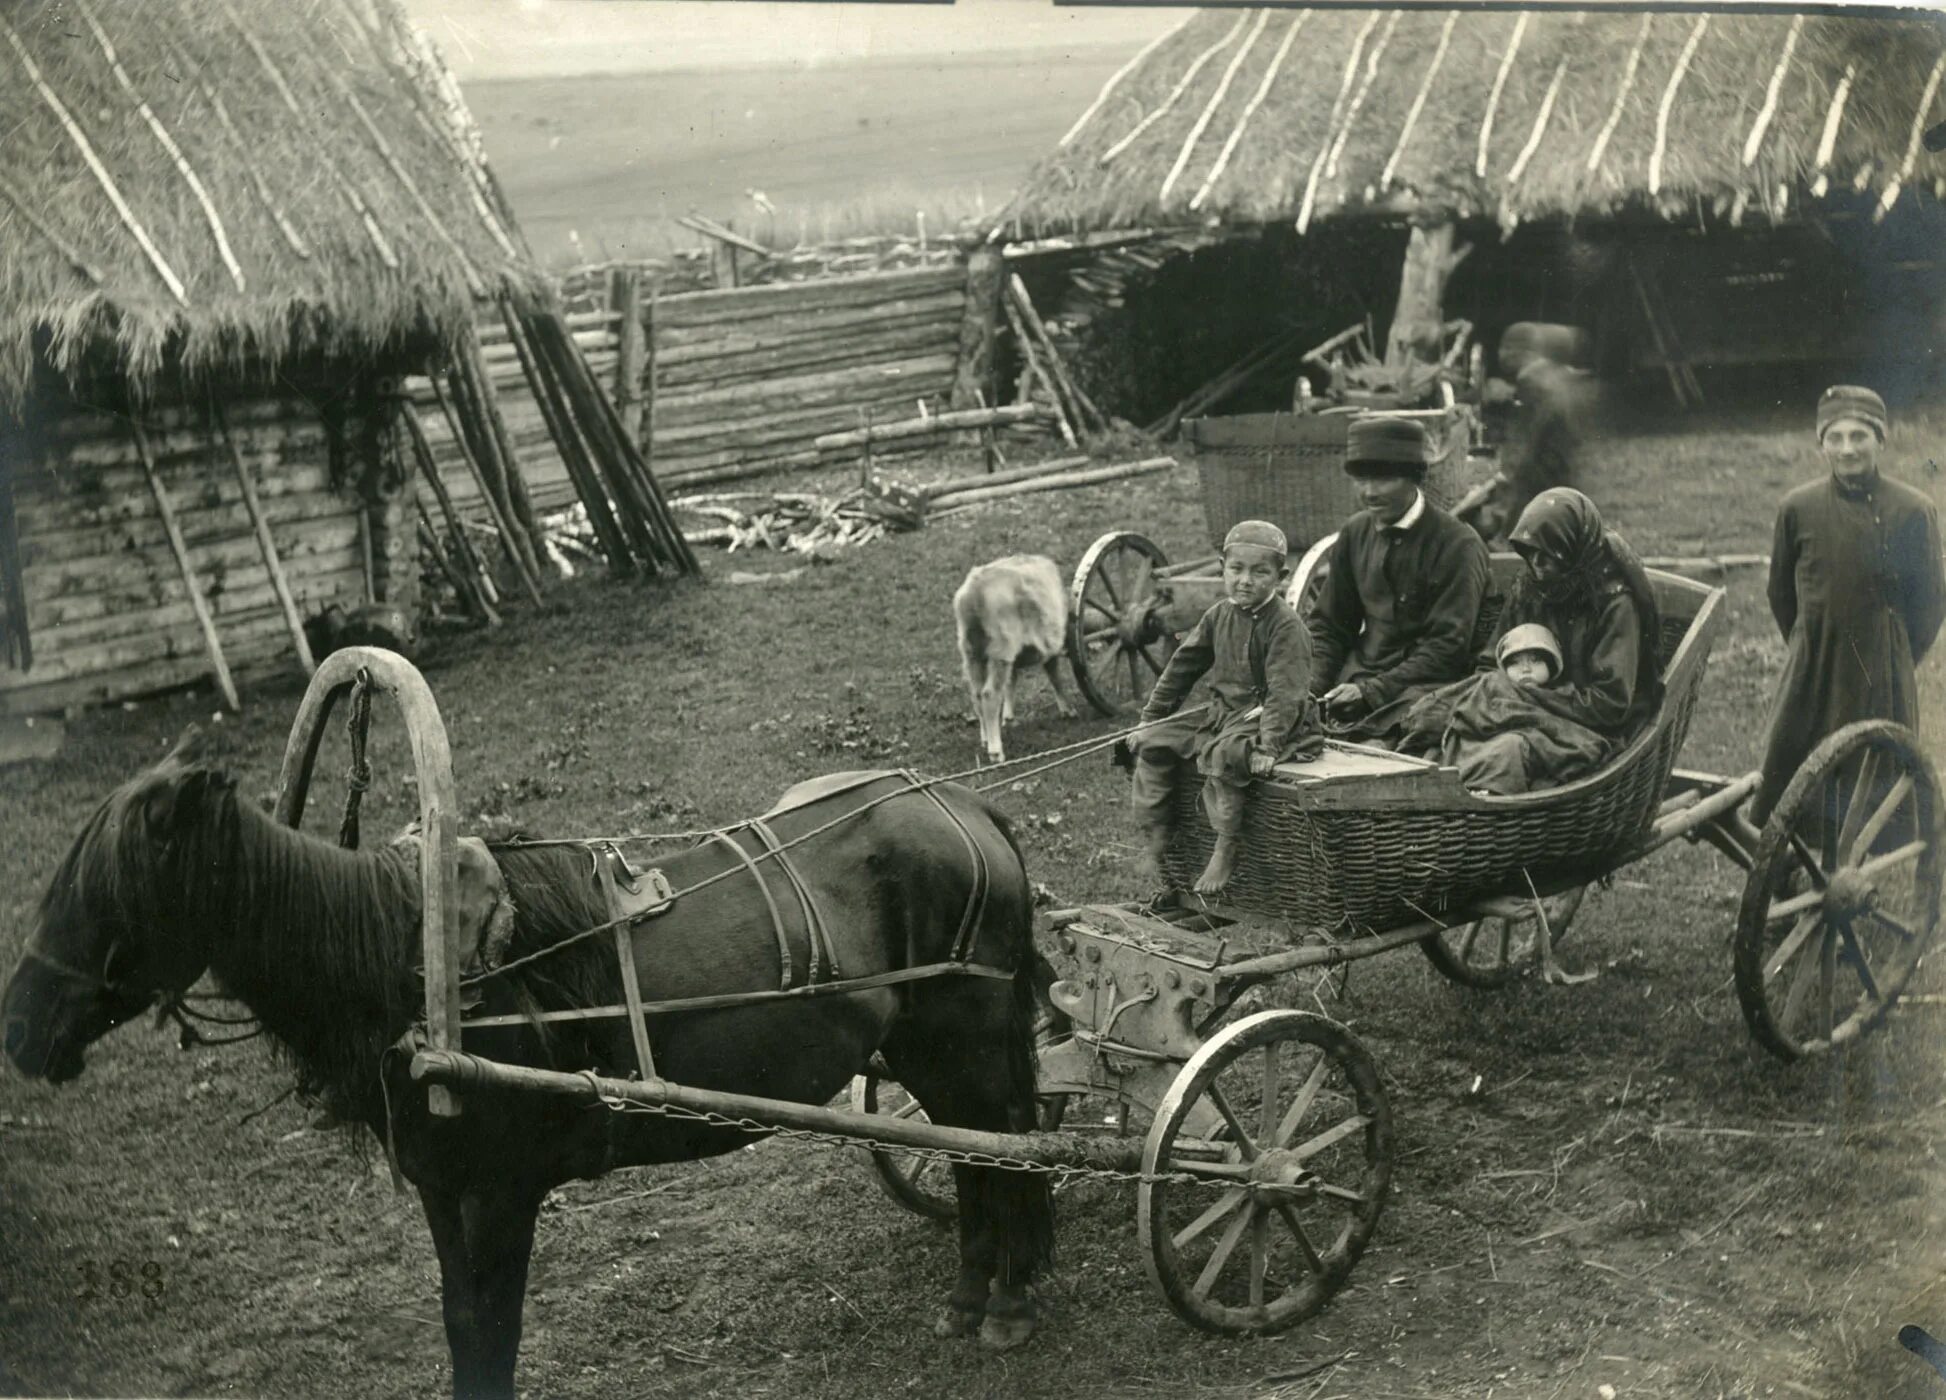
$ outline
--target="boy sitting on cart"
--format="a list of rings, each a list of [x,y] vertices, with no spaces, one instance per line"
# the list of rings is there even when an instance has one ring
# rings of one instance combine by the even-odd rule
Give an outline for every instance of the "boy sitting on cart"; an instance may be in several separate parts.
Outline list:
[[[1173,839],[1176,792],[1189,762],[1203,775],[1202,804],[1217,838],[1214,853],[1193,888],[1207,895],[1222,889],[1231,880],[1243,818],[1245,790],[1251,779],[1269,775],[1277,762],[1314,755],[1322,744],[1310,695],[1312,650],[1309,633],[1278,592],[1288,553],[1284,532],[1269,522],[1250,520],[1235,525],[1226,535],[1222,555],[1226,596],[1214,604],[1182,640],[1153,688],[1132,746],[1135,758],[1131,800],[1158,878],[1166,883],[1165,858]],[[1211,701],[1201,721],[1175,713],[1204,673],[1211,675]]]

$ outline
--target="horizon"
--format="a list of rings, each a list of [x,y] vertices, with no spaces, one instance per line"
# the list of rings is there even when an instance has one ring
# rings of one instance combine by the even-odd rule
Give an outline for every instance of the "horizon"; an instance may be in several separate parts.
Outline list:
[[[906,60],[1125,48],[1131,52],[1193,14],[1192,7],[1057,6],[1049,0],[956,0],[948,4],[786,0],[402,0],[409,17],[432,36],[461,83],[531,78],[756,68],[805,69],[890,58]]]

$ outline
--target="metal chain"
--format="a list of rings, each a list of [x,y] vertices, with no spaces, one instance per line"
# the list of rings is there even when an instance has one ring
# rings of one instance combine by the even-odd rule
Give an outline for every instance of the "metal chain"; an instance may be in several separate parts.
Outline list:
[[[584,1072],[601,1103],[614,1112],[647,1114],[844,1149],[894,1154],[930,1161],[1054,1176],[1063,1183],[1076,1179],[1121,1183],[1186,1185],[1218,1190],[1237,1190],[1237,1181],[1203,1177],[1187,1172],[1146,1172],[1038,1162],[975,1151],[865,1141],[832,1133],[775,1125],[677,1105],[647,1105],[602,1093],[591,1072]]]

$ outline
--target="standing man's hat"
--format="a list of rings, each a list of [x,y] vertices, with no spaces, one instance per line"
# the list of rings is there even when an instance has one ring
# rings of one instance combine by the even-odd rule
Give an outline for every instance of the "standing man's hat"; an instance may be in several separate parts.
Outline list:
[[[1345,470],[1354,476],[1423,477],[1427,469],[1428,441],[1424,428],[1416,420],[1398,417],[1372,416],[1354,420],[1349,427]]]
[[[1859,420],[1874,429],[1881,443],[1886,439],[1888,427],[1888,413],[1882,397],[1870,388],[1852,385],[1836,385],[1825,389],[1817,405],[1816,422],[1818,440],[1822,442],[1825,432],[1832,424],[1847,418]]]

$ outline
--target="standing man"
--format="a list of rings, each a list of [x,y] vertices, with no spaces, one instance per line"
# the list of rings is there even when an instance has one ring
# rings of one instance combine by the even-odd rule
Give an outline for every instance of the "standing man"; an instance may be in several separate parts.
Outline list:
[[[1487,548],[1477,533],[1426,499],[1421,486],[1427,469],[1427,437],[1419,422],[1408,418],[1368,417],[1351,423],[1345,469],[1354,479],[1363,510],[1344,524],[1329,555],[1329,572],[1311,627],[1316,682],[1327,721],[1336,732],[1377,739],[1394,738],[1409,702],[1429,690],[1472,673],[1472,637],[1490,578]]]
[[[1868,388],[1842,385],[1826,389],[1817,406],[1817,434],[1829,475],[1786,494],[1777,517],[1768,586],[1769,603],[1789,650],[1771,715],[1762,779],[1750,816],[1760,828],[1798,767],[1821,740],[1845,724],[1864,719],[1888,719],[1916,729],[1919,721],[1915,672],[1946,618],[1946,577],[1942,576],[1940,533],[1936,508],[1920,491],[1878,472],[1889,419],[1882,397]]]

